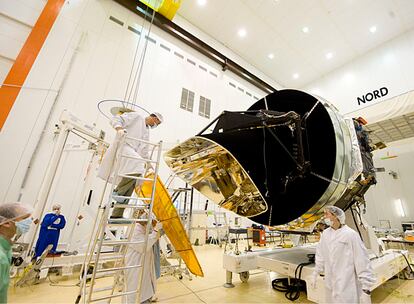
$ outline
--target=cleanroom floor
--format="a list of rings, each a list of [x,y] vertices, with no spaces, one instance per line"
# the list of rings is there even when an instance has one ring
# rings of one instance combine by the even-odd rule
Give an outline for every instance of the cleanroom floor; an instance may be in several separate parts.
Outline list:
[[[163,277],[158,280],[158,289],[156,294],[159,303],[291,303],[283,294],[272,289],[271,282],[274,277],[272,273],[260,271],[253,271],[247,283],[242,283],[236,275],[232,276],[235,288],[224,288],[225,276],[225,271],[222,267],[222,255],[223,249],[213,245],[195,247],[196,252],[204,271],[205,278],[194,278],[190,281],[185,277],[181,280],[171,276]],[[40,284],[23,288],[16,288],[10,287],[9,294],[9,303],[73,303],[79,290],[75,285],[78,281],[76,277],[68,278],[53,276],[49,279],[43,280]],[[372,303],[414,303],[414,281],[394,279],[389,281],[373,291]],[[302,293],[300,299],[295,303],[312,303],[306,299],[306,295]],[[120,299],[116,299],[112,303],[120,303]]]

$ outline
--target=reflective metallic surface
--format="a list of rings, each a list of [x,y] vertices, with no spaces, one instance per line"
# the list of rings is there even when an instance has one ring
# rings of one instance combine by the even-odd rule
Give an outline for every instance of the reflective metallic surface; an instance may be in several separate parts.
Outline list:
[[[232,155],[225,149],[216,143],[208,139],[201,137],[194,137],[167,152],[164,157],[167,164],[178,176],[190,184],[208,198],[219,205],[242,216],[249,217],[255,216],[267,211],[268,207],[256,186],[249,176]]]

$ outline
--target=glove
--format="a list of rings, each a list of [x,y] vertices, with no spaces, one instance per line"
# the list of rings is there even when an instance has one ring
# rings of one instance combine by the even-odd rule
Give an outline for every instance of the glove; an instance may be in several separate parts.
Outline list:
[[[154,228],[157,232],[158,231],[162,229],[162,227],[163,227],[161,222],[157,222]]]
[[[316,289],[317,282],[317,278],[319,275],[318,273],[314,272],[311,277],[310,283],[310,287],[313,289]]]
[[[360,301],[358,301],[362,304],[371,304],[371,296],[367,294],[364,292],[362,292],[360,297]]]

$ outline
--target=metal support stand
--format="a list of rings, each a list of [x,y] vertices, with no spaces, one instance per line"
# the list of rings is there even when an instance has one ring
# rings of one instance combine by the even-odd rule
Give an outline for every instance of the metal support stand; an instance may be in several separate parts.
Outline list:
[[[232,282],[232,272],[227,270],[226,271],[226,282],[223,286],[223,287],[228,288],[233,288],[235,287],[233,283]]]

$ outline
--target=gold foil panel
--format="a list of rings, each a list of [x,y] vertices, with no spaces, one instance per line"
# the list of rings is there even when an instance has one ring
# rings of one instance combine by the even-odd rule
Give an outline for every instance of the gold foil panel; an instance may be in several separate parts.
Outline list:
[[[164,156],[165,160],[168,166],[180,177],[208,198],[222,207],[234,212],[242,216],[249,217],[256,216],[267,211],[268,207],[256,186],[249,176],[231,153],[216,143],[205,138],[201,137],[193,137],[169,151]]]
[[[204,275],[201,267],[179,216],[171,200],[171,198],[167,190],[158,176],[156,187],[156,192],[154,197],[153,212],[158,220],[162,223],[163,229],[177,252],[178,252],[188,268],[190,272],[197,276],[203,277]],[[142,197],[151,198],[153,183],[152,181],[145,181],[142,186],[136,188],[137,194]],[[154,178],[154,174],[148,174],[146,178]]]

